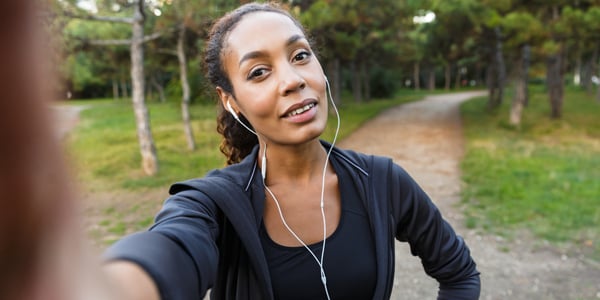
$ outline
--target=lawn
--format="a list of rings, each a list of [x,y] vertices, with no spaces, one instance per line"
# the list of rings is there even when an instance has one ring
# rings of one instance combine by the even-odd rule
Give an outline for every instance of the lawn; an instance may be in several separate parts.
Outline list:
[[[485,112],[485,98],[467,102],[462,108],[467,144],[466,154],[462,163],[463,177],[466,186],[463,190],[463,198],[468,207],[467,225],[511,238],[514,231],[526,229],[543,239],[557,243],[573,243],[582,250],[593,253],[594,258],[600,258],[600,104],[592,96],[574,88],[567,90],[564,101],[563,118],[556,120],[550,119],[547,96],[542,87],[532,87],[530,103],[524,112],[522,126],[516,128],[508,124],[508,114],[511,98],[507,97],[502,107],[496,112]]]

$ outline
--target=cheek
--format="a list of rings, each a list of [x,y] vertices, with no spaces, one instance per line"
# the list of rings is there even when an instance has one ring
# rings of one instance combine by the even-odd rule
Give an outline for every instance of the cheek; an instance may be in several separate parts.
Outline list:
[[[270,117],[273,115],[275,106],[273,101],[271,101],[265,97],[266,98],[262,98],[258,97],[251,101],[249,109],[255,119],[261,119]]]
[[[244,89],[240,94],[244,96],[238,98],[239,104],[244,110],[249,121],[259,121],[259,119],[266,118],[272,116],[275,110],[276,104],[276,98],[268,92],[270,90],[266,87],[255,86],[257,87],[248,88]]]

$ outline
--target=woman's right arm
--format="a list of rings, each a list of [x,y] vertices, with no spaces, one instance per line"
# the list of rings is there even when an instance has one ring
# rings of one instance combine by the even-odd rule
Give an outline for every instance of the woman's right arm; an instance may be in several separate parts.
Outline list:
[[[155,224],[147,231],[137,233],[127,236],[110,247],[105,254],[107,271],[112,281],[119,280],[118,285],[131,290],[138,290],[137,285],[146,286],[150,298],[138,298],[143,299],[195,299],[203,297],[208,289],[213,285],[216,276],[219,254],[216,242],[218,235],[217,210],[215,204],[203,193],[193,190],[180,192],[170,197],[166,202],[156,218]],[[124,278],[128,274],[132,279]]]
[[[158,288],[150,275],[142,268],[138,264],[128,261],[122,260],[124,261],[114,261],[106,264],[103,268],[103,272],[108,282],[108,287],[113,289],[116,297],[120,300],[160,300],[160,296]]]

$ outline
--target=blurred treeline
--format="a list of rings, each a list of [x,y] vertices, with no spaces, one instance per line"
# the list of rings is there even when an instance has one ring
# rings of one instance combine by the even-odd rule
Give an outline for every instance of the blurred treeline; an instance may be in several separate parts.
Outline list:
[[[418,89],[453,88],[472,85],[499,88],[522,76],[523,63],[529,63],[528,81],[572,82],[593,91],[592,77],[598,74],[600,39],[600,0],[551,1],[547,0],[380,0],[369,1],[349,0],[294,0],[283,2],[305,25],[315,41],[320,57],[337,95],[348,90],[356,102],[392,95],[398,88],[407,87]],[[131,38],[131,24],[93,21],[72,16],[92,16],[132,17],[135,0],[55,0],[51,7],[52,29],[59,42],[62,59],[60,70],[60,93],[74,98],[107,97],[127,97],[131,95],[130,56],[127,40]],[[192,1],[174,0],[147,0],[144,9],[144,32],[148,40],[144,43],[145,91],[149,98],[161,100],[182,94],[180,63],[177,54],[178,42],[182,42],[187,59],[188,75],[192,101],[203,101],[205,88],[202,67],[203,42],[212,21],[227,11],[247,1],[207,0]]]

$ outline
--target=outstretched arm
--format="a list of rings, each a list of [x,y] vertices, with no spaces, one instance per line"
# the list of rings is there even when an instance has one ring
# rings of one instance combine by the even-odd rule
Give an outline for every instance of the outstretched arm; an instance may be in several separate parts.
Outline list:
[[[158,289],[154,281],[146,271],[137,264],[127,261],[115,261],[106,264],[103,269],[110,286],[114,287],[117,292],[118,290],[118,298],[125,300],[160,300]]]

